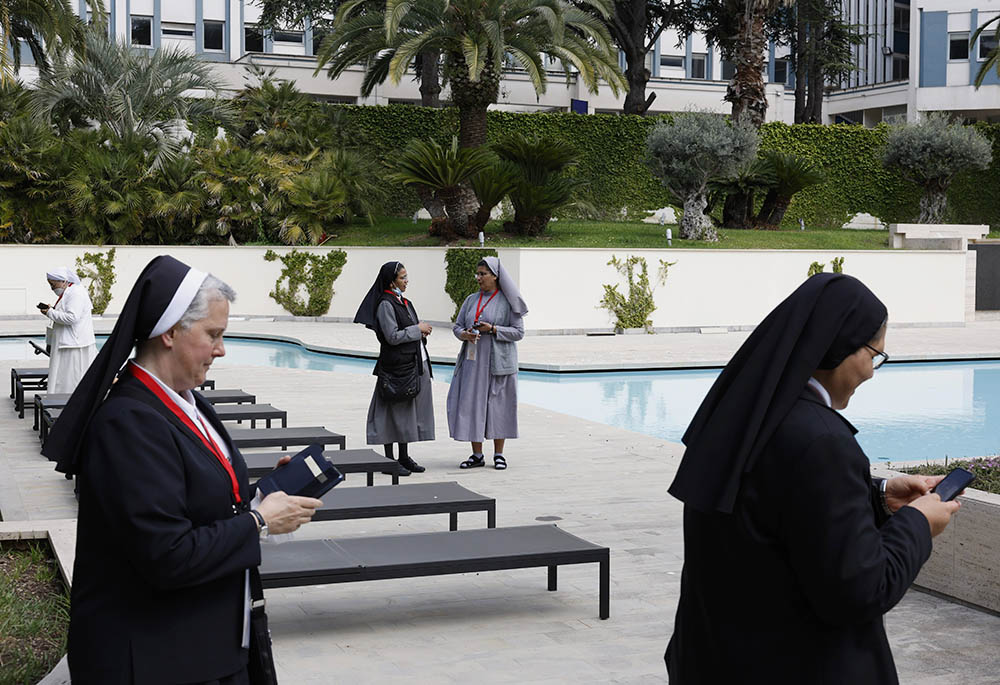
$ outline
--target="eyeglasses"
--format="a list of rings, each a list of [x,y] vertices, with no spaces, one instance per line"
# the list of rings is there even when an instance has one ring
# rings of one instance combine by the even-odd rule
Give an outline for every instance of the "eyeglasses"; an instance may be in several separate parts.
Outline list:
[[[872,358],[873,369],[879,369],[883,364],[889,360],[890,356],[883,351],[881,351],[866,343],[864,346],[873,352],[875,352],[875,354]]]
[[[489,276],[493,274],[486,272],[475,272],[474,274],[474,278],[479,278]]]
[[[408,275],[400,275],[402,276],[398,276],[398,280],[404,281],[408,281]]]

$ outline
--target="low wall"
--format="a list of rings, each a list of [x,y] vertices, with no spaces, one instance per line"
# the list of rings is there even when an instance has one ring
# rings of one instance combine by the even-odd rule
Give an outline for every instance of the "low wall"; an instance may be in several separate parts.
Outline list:
[[[611,257],[644,256],[654,278],[660,259],[673,262],[666,285],[656,288],[653,326],[662,329],[753,325],[803,281],[810,264],[815,261],[827,264],[835,257],[845,257],[844,271],[863,280],[887,305],[892,323],[935,324],[964,322],[966,314],[966,252],[952,251],[657,250],[517,248],[499,250],[502,261],[518,282],[531,311],[524,324],[531,331],[609,330],[613,321],[606,311],[598,308],[604,284],[623,283],[619,274],[606,263]],[[115,267],[117,276],[108,313],[117,314],[136,276],[150,259],[159,254],[169,254],[200,269],[213,272],[234,287],[240,295],[232,310],[234,315],[280,316],[288,314],[268,296],[281,270],[280,262],[264,262],[265,247],[118,247]],[[449,321],[454,307],[444,290],[445,275],[444,248],[347,247],[348,261],[334,286],[335,293],[328,316],[350,320],[382,263],[395,259],[405,262],[411,278],[407,295],[413,299],[422,318],[433,321]],[[0,316],[34,315],[36,302],[53,300],[43,275],[51,266],[70,265],[83,253],[107,248],[80,246],[37,246],[7,245],[0,247]],[[475,289],[474,278],[469,273],[469,292]],[[274,248],[279,253],[290,248]],[[324,251],[329,248],[303,248]]]
[[[915,581],[914,585],[1000,614],[1000,541],[995,533],[1000,527],[1000,496],[968,488],[967,494],[960,497],[962,507],[943,532],[933,540],[933,552]],[[883,469],[873,469],[874,475],[891,478],[899,473]]]

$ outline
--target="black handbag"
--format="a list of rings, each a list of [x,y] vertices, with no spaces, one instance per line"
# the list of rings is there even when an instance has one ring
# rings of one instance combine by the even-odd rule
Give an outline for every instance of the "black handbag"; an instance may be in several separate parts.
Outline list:
[[[265,608],[265,604],[259,572],[255,568],[250,570],[251,601],[249,656],[247,671],[251,685],[278,685],[272,649],[271,638]]]
[[[388,372],[380,368],[377,375],[377,386],[380,396],[387,402],[399,402],[416,398],[420,390],[420,368],[414,363],[406,369],[396,373]]]

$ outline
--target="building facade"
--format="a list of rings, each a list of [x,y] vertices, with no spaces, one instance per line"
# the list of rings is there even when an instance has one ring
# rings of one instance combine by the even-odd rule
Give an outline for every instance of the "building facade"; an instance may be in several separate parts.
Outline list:
[[[258,27],[261,9],[250,0],[104,0],[110,17],[110,29],[115,38],[141,48],[179,46],[217,64],[216,71],[227,89],[236,91],[245,85],[249,63],[275,70],[277,78],[294,81],[299,89],[323,101],[360,104],[420,103],[419,82],[406,77],[398,85],[387,82],[378,86],[368,98],[359,96],[363,73],[360,68],[349,70],[339,78],[331,81],[324,73],[314,74],[319,37],[309,23],[295,30],[265,31]],[[646,61],[651,75],[646,94],[657,93],[649,112],[673,112],[697,109],[727,113],[732,107],[723,100],[733,67],[700,34],[684,38],[670,30],[664,32]],[[562,70],[552,62],[547,91],[538,95],[526,74],[515,70],[505,73],[496,108],[518,111],[569,111],[573,99],[584,103],[588,112],[621,113],[624,96],[615,96],[605,84],[593,95],[573,76],[568,83]],[[793,121],[793,97],[787,86],[789,71],[787,60],[773,46],[769,53],[767,78],[768,120]],[[30,63],[30,54],[25,54],[26,61],[20,77],[28,83],[38,77]],[[86,0],[71,0],[82,17],[86,12]],[[447,100],[447,89],[441,96]]]
[[[890,123],[918,120],[924,113],[938,111],[951,113],[968,121],[1000,121],[1000,82],[995,71],[988,74],[978,90],[973,84],[981,66],[996,45],[992,26],[974,44],[969,41],[978,27],[1000,15],[1000,0],[842,0],[845,20],[861,27],[866,36],[865,44],[855,47],[855,62],[859,68],[826,95],[825,117],[828,122],[857,123],[871,126],[883,121]]]

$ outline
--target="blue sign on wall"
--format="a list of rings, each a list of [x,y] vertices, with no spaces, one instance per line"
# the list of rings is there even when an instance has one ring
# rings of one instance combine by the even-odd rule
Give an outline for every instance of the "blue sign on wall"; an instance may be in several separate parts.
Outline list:
[[[588,114],[588,101],[584,100],[575,99],[571,99],[571,106],[570,111],[574,113],[584,114]]]

